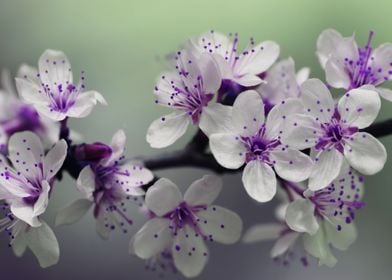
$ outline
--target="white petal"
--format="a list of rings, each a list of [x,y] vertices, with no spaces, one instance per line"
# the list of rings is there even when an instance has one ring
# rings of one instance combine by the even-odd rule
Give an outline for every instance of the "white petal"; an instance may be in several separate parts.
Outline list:
[[[329,122],[333,114],[335,106],[332,96],[328,89],[320,80],[316,79],[309,79],[302,84],[301,89],[301,97],[303,102],[305,106],[305,110],[311,115],[318,120],[322,122]]]
[[[22,173],[25,177],[33,180],[38,179],[38,180],[42,179],[42,174],[41,165],[43,160],[44,152],[43,146],[39,137],[35,134],[29,131],[24,132],[16,133],[11,136],[8,147],[9,151],[9,157],[15,168]]]
[[[25,236],[25,232],[29,227],[29,225],[20,220],[15,223],[17,224],[13,226],[12,230],[12,234],[14,238],[12,242],[12,247],[14,254],[18,257],[22,257],[25,252],[27,248],[27,245]]]
[[[95,184],[95,175],[90,166],[85,166],[82,170],[79,175],[77,181],[77,186],[78,190],[84,194],[85,198],[89,199],[92,198],[92,195],[95,190],[96,185]]]
[[[67,116],[75,118],[83,118],[89,115],[92,111],[94,107],[98,102],[104,105],[108,105],[107,104],[105,100],[101,94],[95,91],[86,91],[88,92],[83,92],[79,94],[75,101],[74,105],[71,106],[66,113]]]
[[[58,263],[60,252],[58,242],[51,228],[43,221],[42,226],[35,228],[30,228],[25,234],[26,242],[28,246],[34,254],[38,260],[42,269]]]
[[[315,191],[324,188],[330,184],[339,174],[343,161],[343,156],[337,149],[331,148],[333,149],[322,151],[314,160],[313,170],[311,175],[309,179],[309,184],[308,186],[310,190]]]
[[[18,93],[24,101],[25,101],[30,104],[46,106],[49,104],[49,100],[47,96],[43,91],[43,90],[39,84],[36,84],[32,82],[25,79],[20,78],[16,78],[15,80]]]
[[[385,148],[381,142],[370,134],[363,132],[359,132],[353,135],[352,140],[348,140],[344,150],[344,154],[346,158],[352,167],[362,173],[366,175],[373,175],[382,170],[385,164],[387,157],[387,153]]]
[[[376,87],[376,90],[380,95],[382,97],[388,101],[392,101],[392,91],[391,89],[383,88],[378,87],[377,89]]]
[[[293,246],[297,239],[298,239],[299,235],[297,232],[290,232],[285,234],[277,240],[272,249],[270,254],[271,258],[275,258],[280,256],[285,253]]]
[[[25,222],[31,226],[33,227],[37,227],[41,226],[41,223],[38,218],[34,213],[34,209],[33,206],[25,204],[23,201],[12,201],[11,204],[10,209],[13,215],[17,217],[19,219]]]
[[[263,241],[274,240],[279,238],[281,232],[286,228],[283,224],[277,223],[271,223],[269,224],[263,224],[255,225],[248,229],[245,233],[243,237],[243,242],[246,243],[251,243]]]
[[[237,78],[232,79],[238,84],[245,87],[251,87],[256,86],[264,82],[261,78],[256,75],[251,74],[247,74]]]
[[[276,138],[278,136],[284,137],[287,132],[288,121],[293,120],[293,116],[300,113],[304,113],[304,108],[302,103],[299,99],[295,98],[287,98],[279,103],[275,105],[268,114],[266,122],[266,134],[267,138],[272,139]]]
[[[187,225],[184,230],[179,231],[178,235],[173,245],[172,252],[176,268],[186,277],[195,277],[199,275],[203,269],[207,262],[208,258],[208,250],[201,235],[196,235],[194,231]]]
[[[253,90],[249,90],[241,93],[236,99],[234,103],[233,108],[232,120],[235,131],[244,136],[254,135],[260,130],[261,126],[264,122],[264,105],[262,100],[260,96],[257,92]]]
[[[55,145],[47,154],[45,157],[44,162],[44,178],[48,180],[49,180],[55,176],[62,166],[66,157],[67,153],[67,145],[66,141],[62,139],[58,142]]]
[[[289,204],[287,209],[285,218],[288,226],[293,230],[297,232],[306,232],[312,235],[316,233],[319,229],[319,225],[317,220],[315,216],[315,206],[312,202],[307,199],[298,199]]]
[[[322,227],[318,231],[315,235],[303,234],[304,247],[307,252],[314,257],[319,259],[319,265],[326,265],[329,267],[333,267],[337,262],[336,258],[333,255],[330,249],[329,245]]]
[[[121,185],[125,192],[129,192],[128,188],[134,189],[140,189],[142,195],[144,192],[140,187],[148,183],[153,180],[154,176],[152,172],[137,163],[128,163],[121,166],[115,175],[115,180],[120,182],[120,186]]]
[[[214,241],[216,241],[225,244],[232,244],[236,242],[240,239],[242,230],[242,221],[240,217],[235,213],[225,208],[213,205],[207,208],[207,210],[201,211],[196,214],[200,219],[198,224],[204,234]]]
[[[304,67],[299,70],[296,75],[296,79],[297,83],[299,86],[303,84],[302,83],[309,79],[310,73],[310,68],[306,67]]]
[[[343,39],[342,35],[340,33],[333,29],[327,29],[323,31],[322,31],[317,40],[317,55],[321,66],[324,68],[330,56],[337,51],[338,46]]]
[[[46,50],[41,56],[39,60],[38,65],[41,80],[45,85],[49,85],[52,90],[59,85],[65,85],[68,83],[72,84],[73,80],[71,66],[66,56],[63,52],[55,50]]]
[[[17,73],[17,77],[23,78],[28,80],[37,85],[40,85],[41,83],[41,82],[38,76],[38,69],[29,65],[25,64],[22,64],[19,68]]]
[[[63,225],[67,225],[75,223],[81,219],[87,212],[91,207],[93,204],[93,202],[89,200],[85,199],[80,199],[75,201],[68,206],[63,209],[57,214],[55,222],[56,226]]]
[[[232,107],[223,105],[218,103],[215,103],[203,108],[199,124],[200,129],[208,136],[212,134],[217,133],[232,131]]]
[[[40,194],[37,200],[34,205],[33,210],[34,215],[38,217],[40,215],[44,213],[48,205],[49,199],[49,194],[51,187],[47,181],[42,181],[41,183],[41,187],[42,189]]]
[[[371,55],[370,64],[371,69],[372,67],[373,75],[375,75],[371,78],[374,78],[378,80],[378,81],[376,85],[381,85],[386,79],[390,80],[391,78],[391,72],[392,68],[390,64],[392,60],[392,44],[390,43],[384,43],[374,50]]]
[[[184,195],[184,199],[188,204],[196,206],[199,205],[204,205],[206,206],[211,204],[218,196],[222,188],[222,181],[219,177],[212,175],[205,175],[200,179],[192,183],[191,185],[187,190]]]
[[[329,85],[335,88],[341,88],[348,89],[350,86],[351,80],[349,75],[340,61],[339,62],[335,57],[329,59],[325,67],[326,76],[326,80]]]
[[[143,259],[147,259],[151,258],[167,249],[171,244],[173,239],[173,235],[169,228],[169,220],[159,218],[155,218],[148,221],[136,234],[129,246],[132,247],[132,251],[139,257]]]
[[[326,220],[324,223],[326,234],[327,239],[329,243],[330,243],[336,248],[340,250],[346,250],[353,244],[357,237],[357,231],[354,223],[346,224],[346,223],[342,226],[340,231],[338,231],[336,226],[336,222],[332,223]]]
[[[182,196],[177,186],[172,182],[166,178],[162,178],[156,182],[153,186],[149,188],[146,194],[145,202],[147,207],[158,216],[162,216],[173,210],[180,204],[182,200]]]
[[[272,41],[265,41],[247,50],[248,54],[241,54],[235,65],[234,71],[236,75],[241,76],[247,74],[260,74],[270,68],[272,64],[276,61],[278,57],[280,52],[280,48],[278,44]]]
[[[113,136],[111,140],[110,149],[111,147],[111,155],[108,159],[104,159],[102,162],[103,165],[107,166],[111,165],[121,157],[124,153],[126,144],[126,140],[127,138],[125,132],[122,130],[118,130]]]
[[[178,140],[186,131],[189,124],[189,119],[187,113],[178,113],[177,112],[167,115],[156,120],[152,123],[148,129],[146,139],[149,144],[154,148],[163,148],[169,146]]]
[[[215,93],[219,88],[221,84],[221,76],[219,70],[219,66],[210,54],[203,54],[196,60],[198,61],[194,61],[200,69],[201,77],[202,75],[203,86],[203,90],[207,93]]]
[[[275,174],[272,168],[266,164],[257,160],[254,160],[247,163],[243,172],[242,181],[247,192],[252,198],[259,202],[267,202],[271,200],[275,196],[276,192],[276,185],[277,183]]]
[[[371,90],[363,88],[359,88],[351,90],[342,97],[340,99],[338,103],[338,109],[341,116],[342,121],[352,126],[357,127],[360,129],[367,127],[374,122],[378,114],[381,107],[381,101],[379,96],[375,90]]]
[[[242,143],[237,135],[220,133],[221,134],[214,134],[210,136],[210,148],[212,153],[219,164],[226,168],[233,169],[237,169],[242,166],[245,162],[246,152],[246,146]]]
[[[312,171],[313,163],[309,156],[299,151],[290,148],[286,148],[282,149],[279,148],[270,152],[271,158],[274,162],[274,168],[277,174],[284,179],[294,182],[298,182],[306,180],[310,175]]]
[[[293,148],[301,150],[315,146],[320,136],[324,135],[324,132],[321,128],[320,123],[312,117],[308,115],[302,114],[295,114],[288,118],[285,124],[285,131],[281,135],[281,142],[288,145]]]

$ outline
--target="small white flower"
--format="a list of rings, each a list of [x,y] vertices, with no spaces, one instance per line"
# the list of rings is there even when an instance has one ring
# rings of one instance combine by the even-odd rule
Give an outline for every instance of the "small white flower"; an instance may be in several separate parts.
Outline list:
[[[255,86],[263,82],[259,75],[268,70],[277,59],[279,55],[280,51],[279,45],[271,41],[266,41],[255,45],[253,39],[250,40],[250,44],[241,53],[238,49],[239,38],[237,34],[230,38],[222,34],[212,31],[210,31],[197,38],[190,41],[187,48],[197,53],[209,53],[213,55],[219,65],[223,79],[229,79],[243,86],[248,87]]]
[[[275,172],[284,179],[295,182],[306,180],[309,176],[312,168],[312,161],[308,156],[298,150],[291,147],[291,137],[285,129],[286,120],[293,114],[300,112],[302,105],[299,100],[289,99],[283,101],[272,109],[265,120],[263,100],[258,93],[254,91],[247,91],[238,96],[233,106],[232,119],[232,128],[226,132],[213,134],[209,137],[211,150],[215,158],[223,167],[231,169],[238,169],[246,163],[242,178],[243,183],[246,190],[251,197],[260,202],[266,202],[272,199],[276,192],[276,187],[277,181]]]
[[[52,50],[46,50],[39,59],[38,66],[38,73],[35,77],[31,75],[27,75],[23,78],[16,78],[16,84],[18,92],[27,103],[34,105],[38,112],[47,117],[55,121],[60,121],[66,119],[67,117],[82,118],[90,114],[95,105],[98,103],[106,104],[104,98],[96,91],[85,91],[84,77],[83,74],[78,85],[74,84],[71,66],[67,58],[63,52]]]
[[[343,88],[347,90],[368,86],[375,89],[381,96],[392,102],[392,90],[380,87],[384,83],[392,78],[392,43],[386,43],[373,50],[371,43],[373,38],[374,32],[370,31],[368,42],[364,48],[359,48],[355,40],[354,35],[350,37],[343,37],[338,31],[331,29],[327,29],[322,32],[319,37],[317,43],[317,53],[321,66],[325,69],[326,75],[326,79],[329,85],[335,88]]]
[[[0,157],[0,184],[1,188],[0,195],[0,199],[6,199],[10,205],[10,209],[13,215],[33,227],[39,227],[41,223],[38,218],[41,214],[45,212],[48,202],[50,189],[54,177],[60,169],[65,159],[67,151],[67,143],[63,140],[59,141],[47,154],[46,156],[41,142],[37,135],[31,132],[23,132],[14,134],[10,139],[8,148],[9,152],[9,159],[11,160],[13,167],[11,167],[3,156]]]
[[[208,250],[204,241],[214,241],[226,244],[235,243],[240,238],[242,227],[242,222],[239,216],[230,210],[212,204],[219,194],[222,184],[218,177],[207,175],[193,183],[182,197],[178,187],[168,179],[160,179],[146,193],[146,206],[153,216],[135,235],[130,244],[130,251],[143,259],[149,259],[167,250],[171,252],[176,268],[187,277],[194,277],[200,274],[208,260]]]
[[[308,79],[310,71],[309,68],[302,68],[296,74],[294,61],[292,58],[288,58],[288,59],[280,61],[275,64],[265,73],[265,77],[264,79],[266,83],[261,84],[257,89],[257,90],[261,95],[266,106],[266,107],[270,108],[275,105],[288,98],[296,98],[300,96],[300,85]]]
[[[371,175],[381,171],[386,161],[386,150],[379,140],[369,134],[358,130],[368,127],[374,121],[378,114],[381,104],[379,96],[375,91],[364,88],[352,89],[339,99],[336,105],[327,87],[320,80],[311,79],[303,83],[301,90],[301,98],[305,106],[306,115],[296,115],[291,122],[291,144],[299,149],[312,148],[311,155],[314,159],[315,163],[309,182],[309,189],[317,190],[330,184],[339,174],[344,159],[345,157],[353,168],[366,175]]]
[[[357,232],[353,221],[355,217],[355,210],[362,208],[365,204],[360,201],[363,190],[363,178],[345,164],[338,178],[325,188],[314,192],[309,190],[304,193],[305,197],[297,199],[288,205],[286,213],[286,222],[293,231],[307,233],[303,235],[304,247],[309,254],[319,259],[319,265],[324,264],[328,266],[334,266],[337,261],[330,249],[330,245],[339,250],[346,250],[355,240],[357,236]]]
[[[94,215],[97,221],[97,232],[102,238],[107,239],[111,230],[119,226],[125,231],[125,224],[132,224],[132,220],[127,217],[124,211],[123,203],[132,196],[137,197],[143,195],[145,191],[140,187],[150,182],[153,178],[151,171],[136,163],[126,161],[123,154],[125,149],[126,137],[124,131],[120,130],[113,136],[110,147],[111,151],[110,155],[100,160],[99,162],[88,165],[81,171],[77,180],[77,188],[84,194],[85,198],[76,201],[61,211],[56,219],[56,225],[70,224],[75,222],[82,218],[89,209],[94,205]]]
[[[199,126],[207,135],[214,131],[217,131],[218,126],[225,122],[225,118],[228,114],[229,108],[217,103],[211,102],[215,94],[219,88],[221,83],[221,78],[218,67],[210,55],[204,54],[197,59],[187,51],[177,52],[176,59],[176,71],[163,74],[159,80],[154,92],[157,98],[156,103],[160,105],[174,109],[175,112],[155,120],[150,126],[147,133],[147,141],[153,148],[163,148],[172,144],[185,133],[190,123]]]

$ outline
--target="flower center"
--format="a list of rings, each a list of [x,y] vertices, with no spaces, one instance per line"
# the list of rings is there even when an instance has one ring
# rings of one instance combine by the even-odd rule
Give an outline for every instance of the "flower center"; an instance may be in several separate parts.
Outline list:
[[[264,123],[256,135],[247,137],[241,137],[242,142],[247,146],[246,161],[247,162],[254,160],[258,160],[271,164],[273,163],[270,160],[269,155],[270,151],[274,149],[281,144],[280,140],[278,138],[270,140],[265,137],[265,126]]]

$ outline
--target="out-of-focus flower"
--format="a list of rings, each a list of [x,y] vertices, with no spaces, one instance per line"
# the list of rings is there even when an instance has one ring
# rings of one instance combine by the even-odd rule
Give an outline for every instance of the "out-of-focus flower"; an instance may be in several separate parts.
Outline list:
[[[304,193],[304,198],[299,198],[290,203],[286,212],[286,220],[289,227],[294,231],[308,233],[303,235],[304,247],[309,254],[319,259],[319,265],[324,264],[328,266],[334,266],[337,261],[330,249],[330,245],[339,250],[346,250],[355,240],[357,236],[357,232],[353,221],[355,218],[355,210],[362,208],[365,204],[360,201],[363,191],[363,178],[345,164],[338,178],[325,188],[314,192],[309,190]]]
[[[239,216],[230,210],[212,204],[219,194],[222,184],[218,177],[207,175],[193,183],[182,197],[178,187],[168,179],[160,179],[147,191],[145,201],[152,218],[136,233],[130,244],[130,251],[143,259],[150,259],[168,250],[171,254],[177,269],[187,277],[195,277],[203,270],[208,258],[208,249],[203,241],[214,241],[226,244],[235,243],[240,237],[242,229],[242,222]]]
[[[97,232],[102,238],[107,239],[110,232],[117,227],[122,227],[125,232],[125,225],[132,224],[132,220],[128,217],[124,211],[124,202],[131,197],[137,197],[143,195],[144,191],[141,187],[150,182],[153,178],[153,173],[139,164],[130,162],[125,160],[124,153],[126,141],[126,137],[124,132],[120,129],[113,137],[110,146],[103,147],[103,144],[91,144],[89,148],[85,145],[75,151],[82,153],[78,156],[91,163],[80,172],[77,182],[78,189],[85,195],[84,199],[77,200],[60,212],[56,219],[56,225],[69,224],[77,221],[94,205],[94,215],[97,221]],[[88,157],[85,153],[89,153]]]
[[[373,50],[371,43],[374,33],[370,31],[368,42],[364,48],[359,48],[355,40],[354,35],[350,37],[343,37],[338,31],[331,29],[327,29],[322,32],[319,37],[317,43],[317,53],[321,66],[325,69],[326,75],[326,79],[329,85],[335,88],[343,88],[347,90],[363,87],[374,88],[381,96],[392,102],[392,90],[380,87],[386,82],[392,79],[392,43],[386,43]]]
[[[362,174],[371,175],[381,171],[386,161],[386,150],[380,141],[368,133],[358,130],[368,127],[377,117],[381,104],[378,94],[373,90],[363,88],[351,90],[341,97],[336,105],[327,87],[320,80],[311,79],[303,83],[301,90],[301,98],[305,106],[306,115],[297,115],[290,121],[291,131],[291,145],[299,149],[312,148],[311,155],[315,162],[313,170],[309,180],[309,188],[314,191],[329,185],[339,174],[344,158],[346,158],[351,166]]]
[[[79,84],[74,84],[71,66],[67,58],[63,52],[52,50],[46,50],[39,59],[38,66],[38,72],[34,75],[35,69],[31,69],[30,75],[26,75],[22,78],[16,78],[16,85],[18,92],[21,96],[28,104],[32,104],[37,110],[41,114],[55,121],[62,121],[68,117],[79,118],[83,118],[90,114],[92,110],[97,103],[106,104],[106,102],[100,93],[93,91],[85,91],[85,79],[83,71]]]
[[[290,118],[294,114],[300,112],[302,108],[301,101],[294,99],[288,99],[273,108],[269,113],[266,119],[264,113],[264,105],[261,96],[255,91],[247,91],[238,96],[233,106],[232,119],[232,128],[222,133],[213,134],[209,137],[211,150],[218,163],[227,168],[232,169],[237,169],[246,164],[243,173],[242,179],[245,189],[252,198],[260,202],[266,202],[272,199],[275,195],[277,182],[275,172],[281,177],[289,181],[298,182],[305,180],[308,178],[312,169],[312,161],[308,156],[298,150],[291,147],[291,137],[285,129],[286,120]]]

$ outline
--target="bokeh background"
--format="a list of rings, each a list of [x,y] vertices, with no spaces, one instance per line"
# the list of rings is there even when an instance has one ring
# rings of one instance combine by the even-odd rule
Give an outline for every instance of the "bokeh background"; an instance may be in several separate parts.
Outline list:
[[[311,66],[313,77],[324,78],[315,55],[315,45],[318,34],[325,28],[332,27],[347,35],[355,32],[359,42],[364,44],[370,29],[376,32],[374,44],[392,40],[392,1],[333,0],[325,1],[309,0],[283,1],[245,0],[237,1],[187,0],[75,1],[39,1],[1,0],[0,5],[0,68],[9,68],[14,74],[21,62],[36,65],[38,58],[46,48],[62,49],[68,55],[75,70],[86,70],[88,88],[101,91],[111,106],[97,108],[90,117],[71,123],[72,128],[82,133],[87,141],[109,141],[113,133],[120,128],[126,129],[128,137],[128,155],[152,155],[161,152],[150,148],[145,141],[146,130],[150,122],[165,112],[153,104],[152,90],[156,77],[166,67],[165,56],[176,49],[180,43],[189,38],[212,28],[224,32],[238,32],[245,42],[251,35],[258,41],[269,39],[277,41],[281,46],[281,58],[292,56],[298,67]],[[392,271],[392,185],[392,160],[389,160],[383,171],[374,177],[366,178],[366,207],[358,217],[359,239],[348,251],[336,254],[340,262],[332,269],[317,266],[314,262],[307,269],[295,262],[288,268],[277,266],[269,257],[269,251],[272,245],[268,243],[251,246],[239,244],[233,246],[213,245],[210,261],[199,279],[327,279],[384,280],[391,279]],[[0,238],[0,279],[114,279],[156,279],[157,275],[144,270],[144,262],[126,253],[131,234],[114,233],[108,241],[102,241],[95,233],[94,221],[91,214],[73,226],[54,228],[61,247],[61,259],[59,265],[43,270],[29,251],[22,259],[15,258],[7,245],[7,237],[3,234]],[[225,186],[218,203],[236,211],[243,217],[245,229],[255,223],[273,221],[273,203],[265,205],[257,204],[247,197],[241,185],[240,175],[224,176]],[[57,210],[79,197],[74,182],[68,177],[54,191],[45,219],[52,225]],[[159,172],[159,176],[166,176],[184,187],[208,171],[184,168]],[[389,118],[392,114],[392,104],[384,102],[379,120]],[[135,232],[144,221],[144,217],[135,213],[136,224],[130,232]],[[191,136],[191,131],[184,138],[168,150],[181,148]],[[389,151],[392,152],[392,136],[381,139]],[[179,278],[169,275],[168,279]]]

